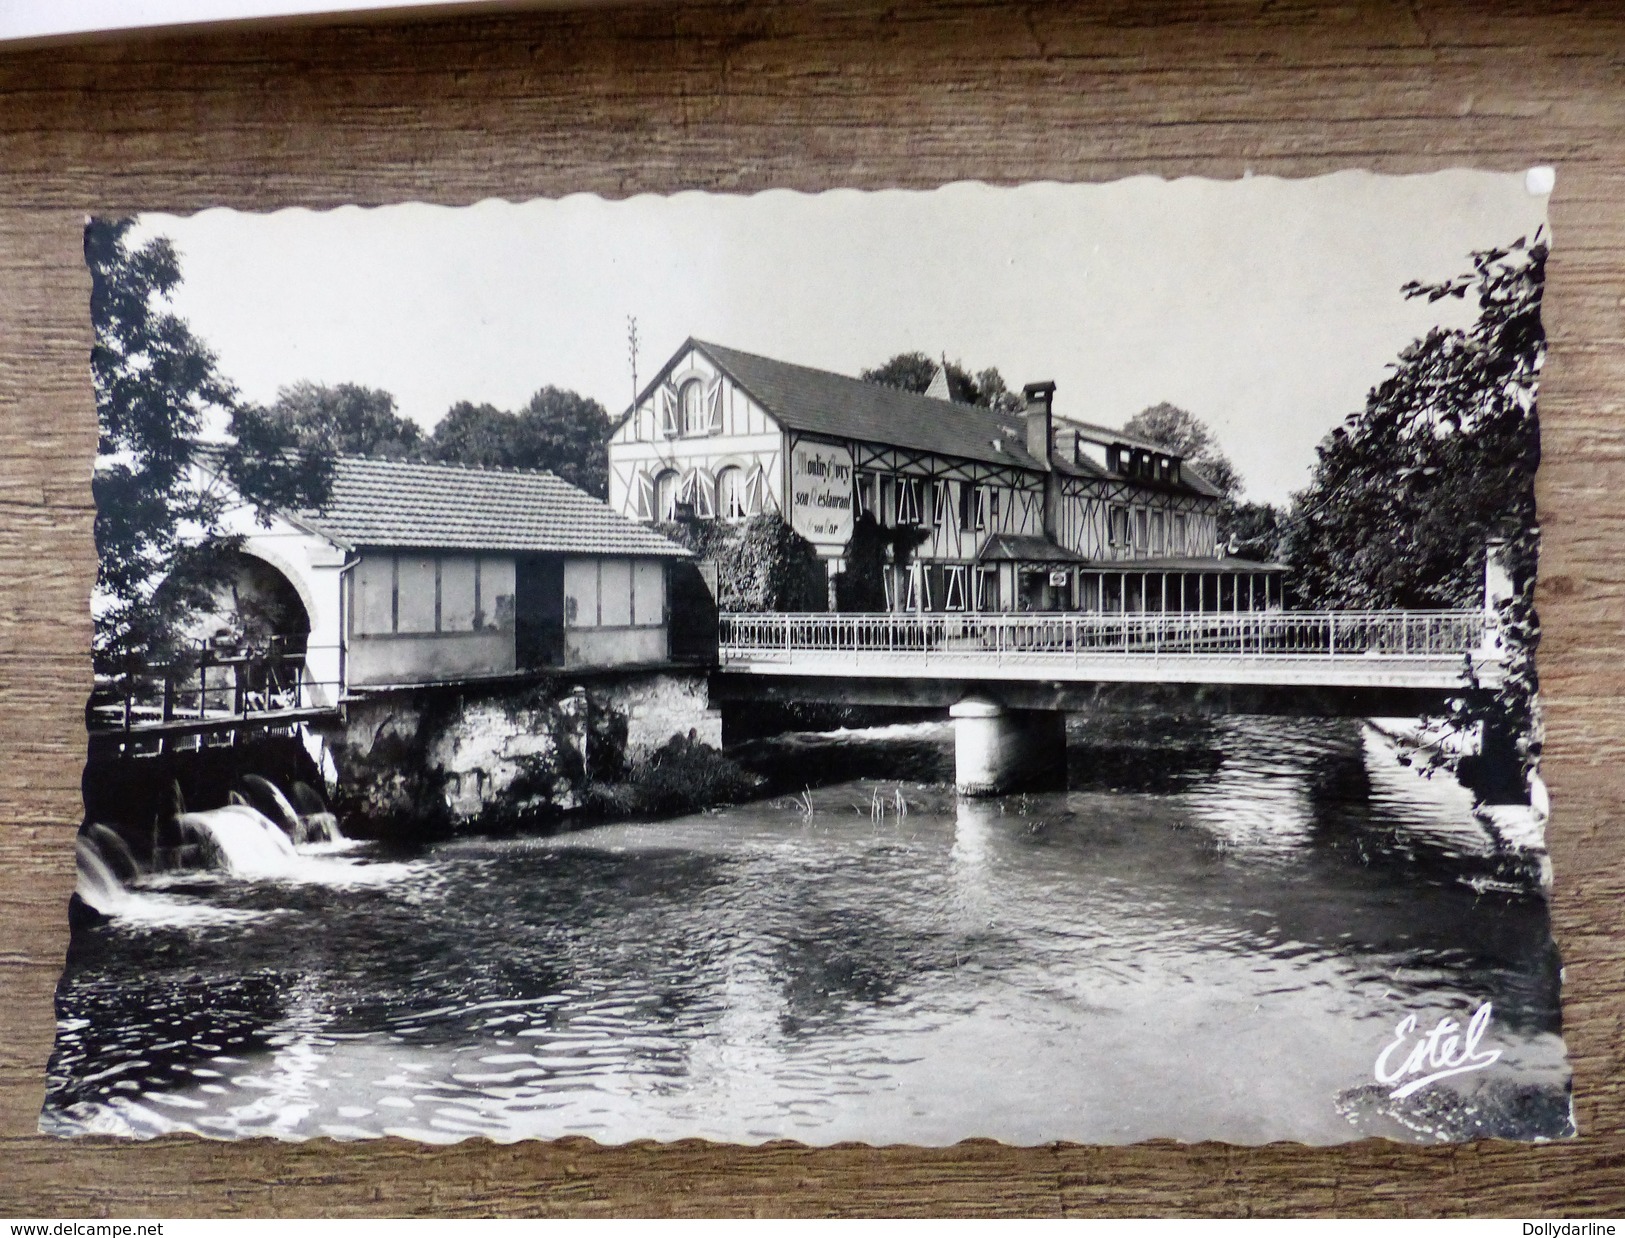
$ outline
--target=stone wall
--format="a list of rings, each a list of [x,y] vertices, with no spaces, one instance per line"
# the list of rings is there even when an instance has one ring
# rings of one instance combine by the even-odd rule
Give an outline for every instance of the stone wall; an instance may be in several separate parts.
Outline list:
[[[337,802],[349,828],[375,834],[457,828],[493,828],[518,819],[567,813],[580,807],[587,782],[611,782],[674,737],[690,737],[717,748],[721,743],[720,713],[709,708],[705,670],[626,672],[485,687],[401,689],[349,703],[343,725],[324,736],[338,773]]]

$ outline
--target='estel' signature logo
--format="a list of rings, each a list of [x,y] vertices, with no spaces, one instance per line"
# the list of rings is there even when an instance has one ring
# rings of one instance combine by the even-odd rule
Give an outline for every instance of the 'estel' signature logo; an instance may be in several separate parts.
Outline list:
[[[1390,1099],[1401,1099],[1442,1078],[1486,1068],[1502,1056],[1499,1049],[1479,1051],[1477,1046],[1489,1024],[1493,1007],[1487,1002],[1480,1005],[1471,1017],[1465,1029],[1454,1019],[1445,1016],[1427,1033],[1416,1036],[1417,1016],[1409,1014],[1396,1025],[1394,1036],[1377,1057],[1374,1068],[1375,1079],[1384,1085],[1401,1084],[1390,1093]],[[1400,1053],[1399,1065],[1390,1065]]]

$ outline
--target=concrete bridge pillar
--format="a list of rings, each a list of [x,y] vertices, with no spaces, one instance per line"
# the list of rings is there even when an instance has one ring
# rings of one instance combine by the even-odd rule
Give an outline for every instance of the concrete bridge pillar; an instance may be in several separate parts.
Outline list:
[[[965,795],[997,794],[1033,782],[1065,767],[1065,712],[1009,710],[986,698],[969,697],[950,708],[955,730],[956,787]]]

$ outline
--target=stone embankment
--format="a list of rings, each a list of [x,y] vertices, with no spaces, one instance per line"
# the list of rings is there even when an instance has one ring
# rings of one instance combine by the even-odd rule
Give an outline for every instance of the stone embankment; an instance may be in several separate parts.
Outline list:
[[[351,832],[384,836],[440,831],[483,832],[530,827],[566,819],[668,814],[737,801],[753,791],[757,781],[720,753],[721,718],[707,706],[705,674],[666,671],[577,682],[554,680],[486,688],[426,689],[381,693],[350,705],[343,726],[324,737],[338,772],[336,800]]]

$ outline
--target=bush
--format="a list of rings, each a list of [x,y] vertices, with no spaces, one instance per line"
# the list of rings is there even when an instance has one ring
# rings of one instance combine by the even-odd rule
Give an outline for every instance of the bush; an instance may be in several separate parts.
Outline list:
[[[810,542],[776,514],[752,517],[720,550],[717,556],[720,601],[725,609],[740,611],[821,611],[827,609],[827,579],[816,551]]]
[[[735,761],[691,736],[676,736],[643,760],[635,763],[625,781],[589,784],[583,795],[584,808],[606,816],[671,816],[720,805],[743,802],[758,790],[764,780],[740,767]]]
[[[739,526],[716,520],[687,520],[661,526],[661,531],[694,553],[698,561],[715,565],[716,602],[723,610],[789,612],[828,610],[827,575],[813,545],[776,513],[754,516]],[[702,606],[686,595],[680,612],[674,595],[673,620],[685,616],[685,629],[702,621]]]

